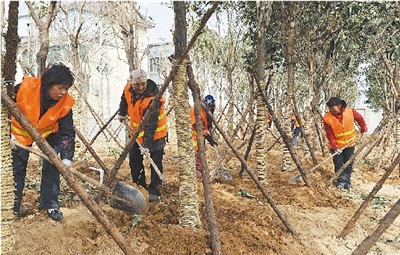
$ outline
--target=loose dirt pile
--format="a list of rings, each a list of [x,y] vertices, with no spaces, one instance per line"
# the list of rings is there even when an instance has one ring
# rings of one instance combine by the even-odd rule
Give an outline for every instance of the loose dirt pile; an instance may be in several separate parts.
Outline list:
[[[300,173],[296,170],[281,173],[280,168],[282,162],[281,147],[277,144],[266,156],[268,164],[268,183],[266,189],[295,232],[295,236],[289,233],[277,215],[246,172],[241,179],[238,175],[240,170],[240,162],[228,153],[223,164],[233,173],[233,180],[227,181],[216,179],[212,181],[213,202],[221,240],[223,254],[231,255],[244,254],[286,254],[290,255],[303,254],[349,254],[372,232],[379,221],[399,198],[400,190],[399,170],[395,170],[344,240],[337,237],[368,194],[381,177],[385,170],[374,167],[379,159],[370,159],[357,164],[353,174],[351,191],[341,191],[334,187],[325,189],[325,185],[332,176],[333,166],[331,162],[324,164],[321,173],[316,171],[310,175],[316,188],[308,188],[303,181],[289,181],[291,177]],[[63,181],[61,198],[64,221],[54,223],[44,212],[38,210],[40,179],[40,164],[38,158],[31,156],[22,209],[22,216],[15,221],[15,239],[14,254],[124,254],[118,246],[82,203],[65,181]],[[179,226],[179,195],[178,165],[175,145],[167,144],[165,159],[164,174],[169,182],[161,187],[162,198],[160,202],[149,203],[141,215],[133,215],[111,208],[105,203],[100,204],[102,208],[124,236],[137,254],[212,254],[210,246],[210,234],[207,227],[204,196],[202,183],[198,180],[198,193],[200,204],[202,225],[197,228]],[[396,255],[400,250],[400,218],[396,220],[373,247],[369,254]],[[119,170],[117,178],[133,186],[130,175],[127,159]],[[107,165],[111,166],[117,157],[115,153],[104,148],[97,151]],[[215,158],[213,148],[207,147],[209,166],[215,166]],[[99,176],[97,172],[85,168],[78,169],[98,180]],[[238,195],[239,190],[248,191],[254,198]],[[95,197],[97,190],[90,185],[84,184]],[[249,165],[255,169],[255,158],[250,156]],[[309,169],[313,166],[307,161],[303,161],[304,166]],[[89,159],[86,164],[96,166],[93,159]],[[319,154],[318,161],[324,158]]]

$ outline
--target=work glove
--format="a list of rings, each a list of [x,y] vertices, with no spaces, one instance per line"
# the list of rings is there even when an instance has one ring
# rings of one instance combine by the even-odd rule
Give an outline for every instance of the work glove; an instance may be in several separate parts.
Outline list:
[[[335,154],[336,152],[338,156],[340,153],[341,155],[342,151],[340,148],[337,148],[336,150],[335,148]]]
[[[142,155],[146,155],[144,154],[149,153],[149,149],[142,146],[140,146],[140,151]]]
[[[10,146],[12,150],[16,150],[17,148],[14,142],[16,140],[15,136],[11,134],[10,141]]]
[[[210,131],[208,129],[204,129],[206,130],[203,130],[203,136],[206,137],[209,135],[210,135]]]
[[[125,121],[126,119],[127,121],[127,117],[125,116],[118,115],[118,120],[121,122]]]
[[[218,145],[218,144],[213,138],[211,135],[208,135],[205,137],[208,142],[209,142],[211,146]]]
[[[70,167],[72,167],[72,161],[68,159],[63,159],[62,162],[63,162],[65,166]]]

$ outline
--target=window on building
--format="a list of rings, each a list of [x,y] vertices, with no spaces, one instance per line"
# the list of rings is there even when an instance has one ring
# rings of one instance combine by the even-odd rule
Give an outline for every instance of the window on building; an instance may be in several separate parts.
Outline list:
[[[155,58],[151,58],[150,61],[150,72],[159,72],[160,70],[160,58],[156,57]]]

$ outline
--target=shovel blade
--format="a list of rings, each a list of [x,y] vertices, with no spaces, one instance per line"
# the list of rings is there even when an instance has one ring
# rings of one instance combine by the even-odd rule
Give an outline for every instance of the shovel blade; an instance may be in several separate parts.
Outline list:
[[[295,181],[303,179],[302,178],[302,176],[300,175],[298,175],[293,177],[289,180],[291,181]]]
[[[128,212],[134,214],[138,214],[146,208],[146,200],[143,194],[137,189],[131,186],[119,181],[118,180],[113,189],[113,194],[111,197],[111,207]]]
[[[232,176],[229,172],[225,172],[219,171],[217,172],[218,176],[219,176],[225,179],[226,180],[232,180],[233,177]]]
[[[228,169],[224,167],[221,164],[220,167],[218,171],[217,170],[217,175],[225,179],[226,180],[232,180],[233,177],[232,176],[228,170]]]

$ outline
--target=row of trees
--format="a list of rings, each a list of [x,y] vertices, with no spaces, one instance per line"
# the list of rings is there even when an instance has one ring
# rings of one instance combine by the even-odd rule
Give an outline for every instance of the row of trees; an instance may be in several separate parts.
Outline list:
[[[323,133],[315,129],[320,122],[320,116],[325,110],[325,102],[332,96],[338,96],[354,107],[359,99],[364,94],[370,107],[376,111],[381,110],[387,115],[394,113],[398,110],[400,85],[398,80],[400,52],[399,36],[399,4],[395,2],[386,3],[340,2],[302,2],[280,3],[275,2],[268,8],[267,23],[264,34],[265,71],[270,78],[268,84],[264,88],[271,107],[286,133],[290,135],[289,119],[293,112],[303,111],[309,121],[304,128],[307,133]],[[226,124],[230,132],[239,122],[241,117],[257,88],[251,80],[258,67],[256,54],[259,47],[257,39],[259,17],[256,12],[256,2],[239,2],[237,3],[221,3],[216,15],[226,15],[226,36],[222,38],[213,30],[205,30],[199,39],[192,54],[197,61],[199,73],[208,73],[215,87],[222,87],[219,91],[228,97],[228,104],[222,107],[234,124]],[[192,8],[194,13],[201,14],[207,3],[195,3]],[[247,125],[252,126],[256,115],[254,110],[247,120]],[[284,149],[284,162],[290,162],[289,152]],[[314,137],[311,141],[314,149],[320,141]],[[253,103],[253,109],[261,110],[261,105]],[[399,140],[394,129],[392,140]],[[282,170],[290,168],[286,163]]]

